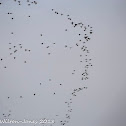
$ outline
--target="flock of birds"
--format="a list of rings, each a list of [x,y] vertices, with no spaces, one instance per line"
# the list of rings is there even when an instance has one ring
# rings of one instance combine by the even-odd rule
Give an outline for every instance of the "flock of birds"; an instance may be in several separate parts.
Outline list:
[[[36,6],[37,2],[38,1],[34,1],[28,0],[27,1],[28,4],[26,5],[30,6],[31,4],[35,4]],[[22,5],[21,1],[22,3],[22,1],[17,0],[13,0],[19,4],[17,5]]]
[[[87,46],[86,46],[89,41],[91,38],[91,36],[93,33],[92,27],[89,25],[86,26],[86,25],[81,22],[76,23],[78,22],[73,21],[70,15],[66,15],[55,10],[56,9],[51,9],[53,15],[54,14],[68,19],[70,25],[76,30],[76,28],[80,28],[82,32],[81,32],[77,35],[81,37],[80,38],[77,43],[73,43],[73,46],[69,47],[68,45],[64,45],[63,49],[64,48],[69,48],[70,50],[75,47],[77,47],[80,51],[81,49],[81,54],[78,56],[82,59],[78,62],[82,63],[86,63],[85,67],[84,65],[83,67],[83,71],[84,72],[80,73],[80,80],[85,81],[89,79],[89,68],[92,67],[92,62],[91,64],[92,59],[89,56],[90,52]],[[76,97],[79,92],[88,88],[87,86],[83,86],[82,84],[82,87],[75,88],[70,94],[69,100],[62,103],[65,105],[67,105],[67,112],[65,115],[65,119],[62,119],[58,120],[61,125],[67,125],[69,122],[71,118],[71,113],[72,115],[73,110],[72,106],[74,97]],[[28,53],[32,52],[32,50],[24,47],[22,43],[14,44],[10,42],[9,43],[9,57],[11,57],[11,59],[16,60],[17,56],[16,58],[18,52],[22,52]],[[1,113],[1,115],[3,118],[7,118],[11,117],[11,110],[8,110],[7,114],[3,113]],[[28,6],[29,6],[33,4],[37,5],[39,3],[36,1],[26,0]],[[1,63],[5,61],[7,57],[0,57]],[[18,3],[18,5],[22,5],[22,1],[16,0],[13,1]],[[76,72],[76,71],[75,68],[71,73],[73,76]],[[43,124],[43,126],[50,125],[50,126],[55,125],[55,123],[53,124]],[[10,34],[14,37],[15,33],[12,31]],[[5,65],[2,69],[6,69],[9,67]],[[25,98],[22,94],[21,96],[19,96],[20,99]],[[9,15],[13,15],[13,13],[11,12],[6,13]],[[27,64],[27,60],[25,60],[21,62]],[[67,32],[70,30],[67,28],[66,27],[65,32]],[[51,47],[49,45],[45,47],[47,48],[47,49]],[[44,45],[44,42],[41,42],[40,45]],[[36,93],[35,93],[31,95],[33,95],[34,98],[36,95]],[[40,36],[43,37],[43,35],[44,34],[40,33]],[[51,55],[51,52],[48,52],[48,55]],[[56,92],[55,92],[51,95],[56,95]],[[11,99],[8,95],[7,99]],[[12,18],[11,17],[12,21],[14,20],[13,16]],[[64,85],[60,83],[59,85],[62,86]],[[4,3],[0,3],[1,6]],[[56,43],[53,43],[53,45],[56,45]],[[49,81],[53,81],[50,79],[49,77]],[[40,87],[42,84],[43,83],[40,83]],[[57,114],[56,116],[61,116]],[[28,17],[30,18],[30,14]]]
[[[9,47],[10,45],[9,50],[9,55],[13,57],[13,59],[16,59],[16,56],[17,52],[24,49],[24,52],[30,52],[32,50],[28,49],[25,48],[25,50],[22,45],[23,44],[13,45],[11,44],[13,43],[9,43]],[[5,59],[1,58],[1,62],[2,61]],[[7,66],[4,66],[4,68],[7,68]],[[24,61],[25,64],[27,61]],[[13,34],[13,33],[14,32],[10,33]],[[6,57],[5,56],[5,58],[6,58]]]
[[[35,4],[36,6],[37,2],[38,1],[34,1],[28,0],[26,1],[28,6],[33,5],[31,4]],[[19,5],[22,5],[22,1],[20,0],[12,0],[15,2]],[[0,5],[2,5],[2,2],[0,2]]]
[[[86,26],[81,22],[77,23],[74,22],[70,16],[71,15],[65,15],[68,20],[69,20],[71,24],[74,28],[79,27],[82,29],[83,29],[84,34],[83,32],[83,34],[80,33],[77,35],[82,36],[83,36],[83,39],[80,39],[75,45],[81,49],[81,51],[84,51],[82,52],[84,53],[79,55],[81,56],[79,57],[83,57],[83,54],[84,54],[86,56],[85,61],[87,64],[85,66],[84,72],[80,75],[82,75],[81,79],[84,80],[90,79],[89,78],[88,74],[89,76],[88,69],[90,66],[93,66],[91,62],[92,59],[88,58],[89,57],[88,54],[90,53],[86,45],[86,44],[91,38],[88,36],[91,35],[93,33],[92,28],[90,25]],[[55,14],[63,16],[65,14],[61,13],[60,13],[56,11],[53,9],[52,10]],[[85,33],[88,28],[89,30],[89,34],[90,35],[86,34]],[[79,62],[84,62],[82,60]],[[67,31],[67,29],[64,30]],[[64,46],[67,47],[67,45]],[[72,48],[71,46],[70,48]],[[74,74],[73,72],[72,74]]]
[[[81,22],[78,23],[74,22],[70,16],[71,15],[64,15],[63,13],[59,13],[59,12],[54,10],[53,8],[52,11],[53,13],[54,11],[54,14],[62,16],[65,16],[68,20],[69,22],[70,20],[70,23],[74,28],[79,27],[84,30],[82,31],[84,32],[83,34],[81,33],[77,34],[80,36],[83,36],[83,39],[79,39],[77,43],[76,42],[74,46],[73,44],[73,47],[76,46],[81,49],[82,53],[81,55],[80,53],[80,57],[83,57],[84,54],[86,58],[85,57],[85,61],[87,64],[85,65],[83,73],[81,75],[81,80],[85,80],[89,79],[89,75],[88,71],[89,67],[93,67],[92,66],[91,60],[93,59],[88,58],[89,56],[88,54],[90,53],[86,45],[86,44],[91,38],[88,36],[91,35],[93,33],[92,28],[90,25],[86,26]],[[71,118],[71,114],[73,109],[72,109],[71,105],[73,102],[72,103],[72,98],[70,98],[68,102],[65,102],[65,104],[67,104],[68,109],[68,113],[66,113],[66,119],[59,122],[61,122],[61,125],[65,125],[65,124],[69,123],[69,121]],[[77,96],[77,93],[84,89],[87,89],[87,87],[79,87],[78,89],[74,89],[72,93],[70,94],[73,96]],[[89,35],[86,33],[85,33],[88,28],[89,30]],[[76,70],[73,70],[72,74],[74,74]],[[69,47],[67,46],[69,45],[65,45],[65,48]],[[69,29],[65,29],[66,33],[68,30]],[[83,62],[83,60],[79,61],[82,62]],[[70,49],[72,48],[71,46]]]

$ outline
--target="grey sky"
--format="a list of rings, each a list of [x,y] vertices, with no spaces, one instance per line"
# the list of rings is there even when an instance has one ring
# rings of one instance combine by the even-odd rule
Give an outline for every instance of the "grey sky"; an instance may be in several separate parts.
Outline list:
[[[60,126],[59,121],[64,119],[68,109],[64,102],[72,98],[72,110],[70,122],[65,125],[72,126],[126,126],[126,101],[125,97],[126,71],[126,60],[125,56],[126,52],[126,37],[125,39],[126,31],[126,18],[125,14],[126,10],[126,0],[77,0],[59,0],[38,0],[38,4],[36,5],[27,6],[25,0],[20,7],[14,0],[6,1],[1,0],[0,11],[0,60],[2,57],[4,61],[0,61],[0,119],[3,119],[3,114],[8,115],[11,109],[11,114],[10,118],[17,120],[21,120],[25,118],[31,120],[35,119],[39,120],[41,118],[55,119],[56,123],[53,126]],[[52,8],[61,13],[68,15],[76,22],[82,22],[86,27],[89,23],[93,28],[93,33],[91,36],[91,40],[86,45],[90,52],[88,57],[92,59],[93,67],[89,68],[89,79],[85,81],[81,81],[81,74],[86,63],[87,62],[80,63],[80,59],[81,50],[74,45],[79,38],[78,34],[83,32],[78,28],[74,29],[70,24],[70,23],[65,16],[60,16],[51,11]],[[75,88],[84,87],[85,85],[89,89],[78,92],[77,97],[72,97],[71,93]],[[13,48],[14,45],[18,51],[15,55],[10,56],[10,52],[9,47]],[[2,126],[8,126],[11,124],[0,124]],[[23,45],[21,50],[19,46],[20,42]],[[71,74],[75,68],[75,75]],[[13,14],[8,15],[7,12],[12,12]],[[24,50],[26,49],[30,50],[30,52]],[[68,29],[67,33],[64,29]],[[6,65],[7,69],[3,69]],[[20,96],[24,97],[21,100]],[[10,46],[8,42],[12,43]],[[64,48],[66,44],[68,47]],[[14,124],[20,126],[21,124]],[[42,38],[40,34],[43,34]],[[29,126],[32,124],[26,124]]]

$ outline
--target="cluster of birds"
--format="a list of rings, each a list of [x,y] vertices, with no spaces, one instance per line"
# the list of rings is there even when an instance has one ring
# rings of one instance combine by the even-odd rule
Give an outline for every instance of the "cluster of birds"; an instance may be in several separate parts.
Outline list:
[[[37,2],[37,1],[26,0],[28,6],[32,5],[30,4],[35,4],[36,6]],[[20,0],[13,0],[19,4],[17,5],[22,5],[22,1]]]
[[[2,114],[3,118],[9,118],[11,115],[11,110],[10,109],[7,113],[9,114],[2,113],[4,114]]]
[[[23,50],[25,52],[31,52],[31,50],[29,49],[23,48],[23,45],[22,44],[14,45],[11,43],[9,43],[9,47],[10,45],[9,50],[9,54],[11,57],[12,58],[15,60],[16,58],[16,54],[21,51]],[[1,62],[2,61],[8,57],[3,57],[5,58],[1,58]],[[27,63],[26,59],[25,61],[24,59],[24,63]],[[7,68],[7,66],[4,66],[4,68]],[[13,32],[12,33],[13,35]]]
[[[36,5],[37,3],[37,1],[26,0],[28,6],[32,5],[32,4]],[[19,5],[22,5],[22,2],[24,1],[18,0],[12,0],[15,2]],[[2,4],[0,1],[0,6]]]
[[[92,27],[89,25],[85,25],[81,22],[78,23],[74,22],[70,16],[71,15],[66,15],[57,11],[53,9],[51,9],[54,14],[58,15],[63,16],[68,19],[68,20],[73,27],[74,28],[78,27],[83,30],[83,33],[79,33],[78,36],[83,36],[83,39],[79,39],[78,42],[74,43],[73,42],[73,46],[69,48],[71,49],[75,47],[76,47],[81,50],[82,54],[81,52],[80,57],[82,58],[79,62],[83,63],[83,62],[87,64],[82,68],[84,68],[82,73],[79,75],[81,76],[80,78],[81,80],[85,80],[89,79],[89,74],[88,70],[92,65],[91,60],[93,59],[89,58],[89,53],[90,53],[86,45],[87,42],[91,39],[91,35],[93,32]],[[72,98],[78,95],[76,94],[83,90],[89,88],[82,86],[84,87],[79,87],[72,90],[74,91],[70,93],[70,97],[69,101],[65,101],[64,104],[67,105],[67,113],[65,115],[65,119],[58,120],[61,125],[65,125],[68,124],[71,118],[71,115],[73,110],[72,105],[73,103]],[[9,56],[15,60],[17,58],[16,55],[20,50],[24,50],[22,51],[31,53],[31,49],[24,48],[24,46],[20,43],[15,45],[15,43],[13,46],[13,43],[9,43]],[[11,115],[11,110],[9,110],[9,114],[2,113],[2,116],[5,118],[9,118]],[[28,6],[30,6],[32,4],[38,4],[36,3],[38,2],[34,1],[27,0]],[[13,0],[16,2],[20,5],[22,4],[21,1]],[[75,68],[72,73],[72,75],[74,75],[76,71]],[[7,58],[5,57],[6,58],[1,58],[1,62],[5,60]],[[11,12],[6,13],[9,15],[10,15],[14,14]],[[47,49],[51,47],[48,44],[46,47]],[[70,47],[67,45],[65,45],[65,48]],[[44,35],[40,33],[41,38]],[[24,98],[23,96],[19,96],[19,98]],[[24,63],[27,63],[26,59],[25,61],[24,59]],[[65,29],[66,32],[68,32],[68,29]],[[41,45],[44,45],[44,42],[42,42]],[[52,53],[48,52],[48,56],[49,55]],[[56,92],[54,92],[53,95],[56,95]],[[36,93],[34,93],[33,96],[36,96]],[[11,32],[12,35],[15,35],[13,34],[15,33]],[[9,95],[7,98],[8,99],[10,99]],[[87,32],[87,31],[89,31],[89,36]],[[57,43],[53,43],[54,46]],[[4,66],[4,68],[7,68],[7,66]],[[43,83],[40,83],[40,87],[42,84]],[[59,85],[62,86],[61,82]],[[51,126],[54,124],[50,124],[50,126]],[[12,20],[14,19],[12,16]],[[83,57],[84,58],[86,59],[83,60]],[[48,80],[51,81],[51,79]],[[58,115],[57,115],[55,116],[60,116]],[[44,126],[46,125],[44,124],[43,124]],[[2,4],[1,2],[0,4]],[[28,17],[30,17],[29,15]]]
[[[91,62],[92,59],[88,58],[90,56],[88,56],[90,52],[89,51],[86,45],[87,42],[91,39],[90,36],[93,32],[92,27],[89,25],[86,26],[81,22],[78,23],[74,22],[70,16],[71,15],[64,15],[63,13],[59,13],[59,12],[53,9],[51,10],[55,13],[54,14],[62,16],[64,16],[69,20],[71,25],[75,28],[78,27],[82,29],[84,33],[82,35],[82,33],[77,34],[80,36],[83,36],[83,39],[79,39],[77,43],[75,45],[79,48],[80,48],[83,53],[79,55],[81,56],[79,57],[84,57],[85,54],[86,59],[85,57],[85,61],[87,64],[86,63],[84,71],[81,75],[83,76],[81,76],[81,80],[85,80],[89,79],[89,77],[88,68],[93,66]],[[89,31],[89,35],[86,33],[84,32],[87,32],[87,30]],[[65,29],[65,31],[68,31],[68,29]],[[66,44],[65,47],[68,47]],[[79,61],[82,62],[83,62],[83,60]],[[74,74],[74,73],[75,72],[71,73]],[[72,48],[71,46],[70,49]]]

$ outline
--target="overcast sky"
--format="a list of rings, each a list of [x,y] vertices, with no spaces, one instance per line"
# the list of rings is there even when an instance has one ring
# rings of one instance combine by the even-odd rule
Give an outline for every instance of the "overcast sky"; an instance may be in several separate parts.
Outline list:
[[[126,82],[126,36],[126,18],[125,14],[126,10],[126,0],[46,0],[36,0],[37,4],[29,0],[31,2],[25,2],[28,0],[21,0],[20,4],[12,0],[0,0],[0,78],[0,119],[8,119],[21,120],[25,119],[32,120],[39,120],[44,118],[56,121],[52,126],[60,126],[62,121],[68,121],[68,123],[64,122],[66,126],[126,126],[126,100],[125,96]],[[84,34],[88,35],[90,39],[84,46],[86,47],[89,52],[86,57],[86,53],[81,50]],[[88,80],[82,80],[82,73],[85,71],[87,63],[94,66],[87,68],[88,76]],[[83,23],[83,26],[86,26],[86,31],[77,26],[76,28],[71,25],[71,21],[78,23]],[[76,96],[71,95],[75,88],[79,90],[79,88],[84,88],[76,93]],[[0,124],[0,126],[8,126],[10,125],[21,126],[24,124]],[[92,27],[93,34],[90,34],[90,27]],[[67,113],[70,118],[65,118]],[[75,46],[77,42],[80,46]],[[25,124],[30,126],[35,124]],[[72,21],[67,18],[71,17]],[[72,112],[68,111],[72,108]],[[45,124],[48,126],[51,124]]]

